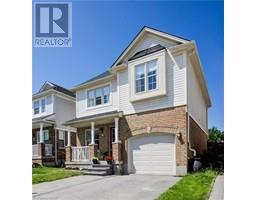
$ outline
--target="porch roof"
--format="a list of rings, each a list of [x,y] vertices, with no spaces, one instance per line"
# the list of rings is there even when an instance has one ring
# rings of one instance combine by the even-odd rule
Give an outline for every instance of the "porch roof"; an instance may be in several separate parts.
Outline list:
[[[32,124],[35,125],[39,123],[44,123],[48,125],[56,124],[55,123],[55,119],[54,121],[55,113],[52,114],[40,117],[34,118],[32,120]]]
[[[74,125],[72,126],[78,125],[82,123],[91,122],[93,121],[97,123],[98,122],[102,121],[102,122],[107,119],[113,119],[115,117],[122,117],[123,113],[121,110],[120,112],[116,110],[116,111],[107,112],[93,115],[77,118],[75,118],[64,123],[62,124],[65,125]]]

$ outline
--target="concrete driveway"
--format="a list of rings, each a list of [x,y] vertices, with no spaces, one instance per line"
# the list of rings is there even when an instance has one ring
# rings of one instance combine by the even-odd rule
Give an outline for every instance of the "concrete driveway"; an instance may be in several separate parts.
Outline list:
[[[84,200],[88,199],[105,200],[132,200],[136,199],[141,200],[151,200],[159,196],[163,192],[173,185],[180,179],[179,177],[165,176],[141,175],[112,176],[101,177],[99,176],[88,176],[78,176],[46,183],[44,183],[33,185],[33,199],[38,200]]]

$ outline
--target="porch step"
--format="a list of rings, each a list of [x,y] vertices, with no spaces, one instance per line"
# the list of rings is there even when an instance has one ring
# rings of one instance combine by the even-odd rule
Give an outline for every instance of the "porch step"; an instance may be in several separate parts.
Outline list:
[[[111,168],[109,167],[94,167],[90,166],[90,168],[89,166],[87,170],[90,171],[104,171],[111,170]]]
[[[104,176],[111,175],[105,171],[88,171],[84,174],[89,175],[93,175]]]
[[[109,175],[113,174],[112,167],[112,165],[104,164],[105,165],[99,164],[93,164],[89,167],[88,168],[86,174],[91,175],[100,175],[104,176],[105,175]]]
[[[95,167],[107,167],[112,168],[112,165],[108,164],[93,164],[90,166]]]

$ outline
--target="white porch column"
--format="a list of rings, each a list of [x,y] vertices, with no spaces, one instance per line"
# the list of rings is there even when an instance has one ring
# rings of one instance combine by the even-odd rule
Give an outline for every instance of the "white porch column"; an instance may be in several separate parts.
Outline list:
[[[40,123],[40,141],[38,142],[43,143],[44,143],[44,139],[43,128],[43,123]]]
[[[67,142],[67,146],[71,146],[71,133],[70,128],[69,126],[68,131]]]
[[[115,143],[118,143],[119,141],[119,124],[118,126],[119,119],[117,116],[115,119]]]
[[[91,122],[91,144],[95,144],[95,136],[94,138],[95,132],[95,123],[93,122]]]

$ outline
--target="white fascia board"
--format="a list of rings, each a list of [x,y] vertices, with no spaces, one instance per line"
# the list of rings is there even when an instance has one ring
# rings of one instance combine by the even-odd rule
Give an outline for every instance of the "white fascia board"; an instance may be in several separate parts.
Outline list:
[[[159,31],[151,29],[147,27],[146,26],[145,31],[146,31],[153,34],[160,36],[161,36],[170,40],[171,40],[182,43],[188,43],[188,41],[179,37],[177,37],[173,35]]]
[[[78,86],[74,87],[70,89],[68,89],[72,92],[76,92],[78,90],[83,89],[87,87],[91,87],[91,85],[96,84],[99,82],[110,80],[113,80],[114,76],[114,74],[111,74],[111,75],[104,77],[103,78],[92,81],[89,82]]]

